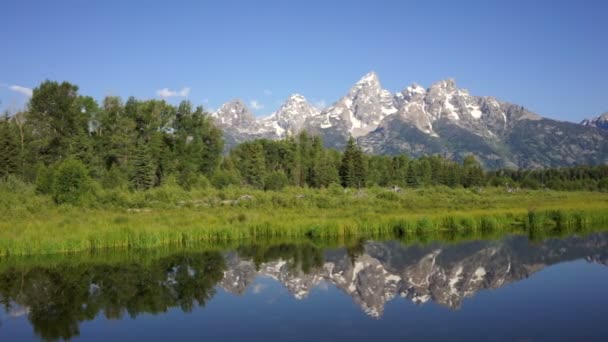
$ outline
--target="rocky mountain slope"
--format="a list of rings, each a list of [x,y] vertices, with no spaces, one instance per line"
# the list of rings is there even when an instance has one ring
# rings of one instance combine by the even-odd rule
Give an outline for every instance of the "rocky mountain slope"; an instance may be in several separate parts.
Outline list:
[[[467,90],[458,88],[454,80],[450,79],[437,82],[426,89],[419,85],[414,84],[395,94],[383,89],[377,75],[373,72],[366,75],[354,85],[346,95],[327,108],[319,110],[310,105],[302,95],[292,95],[276,112],[265,118],[256,119],[241,101],[237,100],[227,103],[212,115],[220,127],[224,129],[228,148],[241,141],[258,138],[278,139],[305,130],[323,137],[326,146],[341,149],[350,135],[355,137],[366,152],[391,155],[405,153],[415,156],[430,154],[440,154],[458,160],[469,154],[473,154],[488,168],[515,167],[535,168],[584,164],[602,164],[608,162],[608,132],[600,129],[608,120],[602,117],[578,124],[547,119],[529,111],[523,107],[486,96],[471,96]]]
[[[601,115],[597,117],[590,119],[586,119],[581,122],[581,125],[592,127],[593,127],[604,130],[608,130],[608,112],[606,112]]]

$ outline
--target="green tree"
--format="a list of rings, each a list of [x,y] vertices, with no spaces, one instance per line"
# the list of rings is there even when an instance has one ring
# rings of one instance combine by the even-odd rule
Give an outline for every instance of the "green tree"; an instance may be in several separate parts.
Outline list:
[[[89,116],[83,102],[78,96],[78,86],[66,82],[60,83],[46,80],[33,90],[33,94],[29,102],[29,108],[27,116],[28,124],[32,126],[33,137],[31,143],[40,160],[48,164],[68,156],[72,139],[88,132]]]
[[[348,140],[346,148],[343,154],[341,163],[339,171],[340,181],[343,187],[352,187],[356,185],[357,180],[355,174],[355,160],[357,152],[356,144],[354,138],[351,136]]]
[[[353,161],[354,171],[353,186],[358,188],[365,187],[366,185],[367,168],[366,157],[363,153],[359,147],[356,147]]]
[[[418,187],[420,184],[418,176],[413,164],[414,163],[409,163],[406,175],[406,185],[413,188]]]
[[[319,159],[315,162],[314,169],[314,182],[313,186],[318,187],[327,187],[331,184],[340,182],[340,179],[336,165],[327,151],[324,151]]]
[[[52,194],[55,174],[53,167],[47,167],[44,163],[39,163],[37,167],[36,178],[36,191],[41,194]]]
[[[13,133],[11,122],[7,114],[4,118],[0,118],[0,179],[6,179],[8,175],[16,173],[19,167],[19,159],[20,155],[19,146],[16,134]]]
[[[283,189],[284,187],[288,185],[289,180],[283,171],[275,171],[268,173],[265,179],[264,186],[264,190],[278,191]]]
[[[89,176],[87,168],[81,161],[74,159],[67,159],[59,164],[53,184],[53,198],[58,203],[80,204],[83,198],[91,189]]]
[[[154,185],[155,177],[155,171],[156,169],[152,161],[152,158],[146,143],[141,138],[136,147],[135,154],[132,162],[131,173],[131,184],[134,189],[139,190],[145,190],[149,189]]]
[[[267,173],[263,141],[250,141],[241,144],[231,151],[230,158],[239,171],[241,177],[247,184],[263,190],[264,185],[264,181]]]
[[[469,155],[463,160],[464,177],[462,185],[466,187],[480,186],[482,185],[484,176],[482,167],[478,162],[474,155]]]

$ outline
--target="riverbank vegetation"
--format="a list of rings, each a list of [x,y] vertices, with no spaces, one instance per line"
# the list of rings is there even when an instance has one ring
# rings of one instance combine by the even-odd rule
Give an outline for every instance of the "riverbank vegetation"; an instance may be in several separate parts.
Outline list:
[[[1,200],[3,219],[0,223],[0,255],[68,252],[118,247],[145,248],[175,244],[182,245],[277,238],[328,238],[365,236],[373,238],[393,234],[407,235],[421,231],[442,233],[475,234],[512,231],[529,227],[542,231],[546,228],[575,229],[608,224],[608,195],[600,192],[562,192],[543,190],[525,190],[510,192],[503,188],[455,189],[440,187],[410,189],[399,192],[379,187],[364,189],[345,189],[338,186],[320,189],[290,187],[279,191],[267,191],[234,187],[187,191],[176,185],[166,185],[143,192],[102,192],[87,206],[64,204],[57,206],[51,196],[36,195],[34,186],[16,181],[2,186],[4,195]]]

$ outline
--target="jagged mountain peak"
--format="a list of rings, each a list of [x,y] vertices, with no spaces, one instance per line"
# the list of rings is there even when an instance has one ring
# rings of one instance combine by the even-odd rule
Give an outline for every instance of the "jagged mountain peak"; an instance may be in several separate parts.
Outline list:
[[[278,110],[270,115],[282,114],[286,111],[303,107],[312,107],[304,96],[300,94],[294,93],[289,96],[281,105]]]
[[[222,126],[242,127],[245,125],[249,125],[255,122],[255,118],[249,109],[242,100],[238,99],[233,99],[220,107],[216,112],[211,115],[216,118],[221,127]]]
[[[319,110],[310,104],[303,95],[295,93],[289,96],[287,100],[281,105],[279,109],[268,117],[262,120],[264,127],[274,131],[277,136],[293,135],[301,130],[307,118],[315,116],[319,114]]]
[[[422,93],[426,92],[426,89],[420,85],[416,83],[413,83],[413,84],[407,87],[406,90],[409,92],[418,93]]]
[[[358,86],[379,86],[379,79],[377,73],[373,71],[371,71],[363,76],[356,84]]]
[[[227,150],[239,142],[259,138],[275,139],[295,134],[305,129],[313,134],[322,136],[326,146],[339,149],[344,147],[349,136],[357,138],[360,145],[366,152],[376,154],[392,154],[407,153],[413,156],[441,153],[457,160],[466,154],[473,153],[489,168],[562,166],[582,164],[600,164],[608,162],[608,151],[605,147],[608,136],[608,112],[597,118],[585,120],[579,124],[558,122],[538,116],[522,106],[505,102],[489,96],[473,96],[465,89],[459,87],[454,79],[449,78],[433,83],[428,89],[414,83],[395,94],[382,88],[378,75],[373,71],[366,74],[355,83],[343,97],[324,109],[320,110],[309,104],[305,97],[298,93],[290,95],[277,111],[265,118],[255,118],[244,103],[237,99],[225,104],[213,115],[225,133]]]
[[[588,119],[585,119],[580,123],[585,126],[594,127],[605,130],[608,130],[608,112],[606,112],[596,117]]]
[[[222,107],[226,107],[243,108],[247,108],[246,104],[240,99],[239,98],[235,98],[224,104]]]
[[[287,101],[294,101],[298,102],[302,101],[306,101],[306,97],[298,93],[294,93],[289,96]]]
[[[443,94],[450,95],[465,96],[469,96],[468,90],[458,88],[455,79],[449,78],[436,82],[429,87],[428,93],[433,94]]]
[[[397,112],[394,101],[393,94],[386,90],[382,89],[376,72],[370,72],[362,77],[350,90],[348,94],[323,111],[319,117],[309,120],[306,125],[312,130],[319,129],[339,130],[342,135],[346,136],[351,135],[355,137],[360,137],[376,129],[383,118]]]

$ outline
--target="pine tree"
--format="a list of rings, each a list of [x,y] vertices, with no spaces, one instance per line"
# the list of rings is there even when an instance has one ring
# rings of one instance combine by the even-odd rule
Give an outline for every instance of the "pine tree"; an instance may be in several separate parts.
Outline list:
[[[5,179],[9,174],[17,173],[19,162],[19,147],[16,135],[12,132],[8,116],[0,119],[0,179]]]
[[[243,177],[247,183],[257,188],[263,188],[266,175],[266,169],[264,151],[261,144],[258,142],[254,142],[246,145],[244,152],[245,154],[242,159]]]
[[[138,190],[145,190],[150,189],[154,185],[156,168],[153,164],[151,155],[147,146],[141,138],[137,145],[132,164],[131,185]]]
[[[339,183],[340,179],[335,165],[328,154],[329,153],[323,153],[321,157],[316,161],[314,168],[314,182],[313,186],[318,187],[327,187],[333,183]]]
[[[366,177],[367,169],[365,161],[365,157],[363,153],[359,147],[356,147],[353,160],[353,168],[354,166],[353,173],[354,177],[353,178],[353,186],[358,188],[365,187],[366,183]]]
[[[410,162],[408,166],[407,172],[406,175],[406,183],[408,187],[412,187],[413,188],[418,187],[419,183],[415,168],[414,169],[413,163]]]
[[[341,165],[339,171],[340,181],[343,187],[353,187],[356,181],[355,174],[355,157],[357,150],[355,142],[352,136],[348,140],[346,148],[343,154],[342,159]]]

